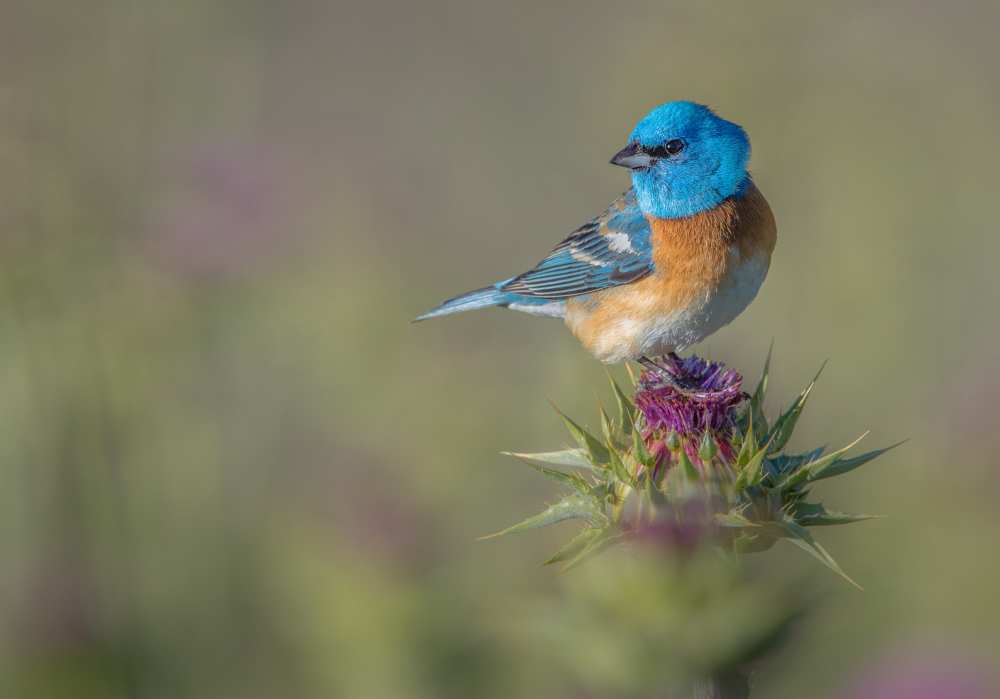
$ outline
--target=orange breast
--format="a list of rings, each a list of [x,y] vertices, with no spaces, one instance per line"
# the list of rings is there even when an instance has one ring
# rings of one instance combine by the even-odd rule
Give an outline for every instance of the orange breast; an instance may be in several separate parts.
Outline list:
[[[567,300],[566,323],[585,347],[604,361],[618,361],[620,357],[634,357],[645,351],[642,345],[648,326],[660,318],[707,303],[731,273],[734,266],[761,255],[768,261],[776,243],[776,225],[771,210],[761,193],[752,183],[744,197],[727,199],[714,209],[681,219],[650,219],[654,273],[638,281],[592,294],[589,298]]]

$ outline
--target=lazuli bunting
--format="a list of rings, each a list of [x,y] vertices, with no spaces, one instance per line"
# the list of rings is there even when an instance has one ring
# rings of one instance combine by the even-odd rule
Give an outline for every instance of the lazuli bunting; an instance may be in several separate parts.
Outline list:
[[[419,320],[492,306],[563,319],[580,342],[601,361],[610,363],[672,353],[700,341],[735,319],[753,300],[767,273],[776,240],[776,225],[769,206],[746,170],[751,148],[746,133],[739,125],[722,119],[705,106],[681,100],[656,107],[637,124],[626,145],[610,162],[629,169],[633,186],[595,218],[573,232],[531,270],[479,290],[460,295],[415,319]]]

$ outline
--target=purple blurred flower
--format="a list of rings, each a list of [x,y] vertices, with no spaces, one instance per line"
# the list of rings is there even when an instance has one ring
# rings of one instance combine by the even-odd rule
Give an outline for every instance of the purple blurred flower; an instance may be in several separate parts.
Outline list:
[[[735,370],[727,369],[720,363],[711,363],[693,355],[685,359],[668,356],[655,361],[655,367],[648,367],[642,372],[635,396],[635,403],[644,418],[643,436],[650,453],[658,460],[658,467],[669,462],[671,449],[668,442],[674,434],[693,463],[702,463],[697,454],[699,445],[706,432],[716,441],[720,458],[728,464],[735,459],[735,453],[730,443],[736,420],[736,409],[744,400],[742,389],[742,376]]]
[[[942,651],[924,651],[903,654],[888,660],[864,677],[851,693],[845,694],[845,699],[988,699],[995,696],[995,679],[986,669],[986,665],[976,662],[968,657]]]
[[[243,271],[282,251],[294,238],[296,228],[288,218],[295,207],[290,200],[289,170],[275,155],[254,144],[246,144],[236,147],[211,146],[182,159],[166,170],[152,205],[150,228],[153,255],[173,270],[186,274],[213,276]]]
[[[712,539],[716,530],[714,515],[718,508],[708,501],[692,499],[679,506],[660,508],[654,521],[641,524],[631,531],[630,535],[633,540],[646,544],[655,550],[670,553],[689,553],[700,547],[703,543]]]

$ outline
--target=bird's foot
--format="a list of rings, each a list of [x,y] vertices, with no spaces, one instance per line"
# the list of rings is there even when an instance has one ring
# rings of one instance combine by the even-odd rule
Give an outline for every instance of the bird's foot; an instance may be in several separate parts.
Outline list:
[[[641,356],[636,361],[644,367],[648,369],[662,371],[664,367],[656,361],[646,356]],[[668,360],[673,367],[679,369],[683,361],[683,359],[673,351],[661,356],[661,360]]]
[[[642,366],[646,369],[652,371],[659,371],[662,369],[653,360],[645,356],[641,356],[636,361]]]
[[[665,383],[669,385],[681,394],[691,396],[697,393],[684,385],[681,378],[683,374],[681,370],[683,359],[674,352],[669,352],[661,357],[659,362],[644,356],[640,357],[636,361],[647,370],[651,372]]]

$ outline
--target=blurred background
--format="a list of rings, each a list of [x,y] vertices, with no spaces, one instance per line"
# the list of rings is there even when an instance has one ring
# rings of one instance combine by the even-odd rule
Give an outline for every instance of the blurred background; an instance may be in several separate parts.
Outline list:
[[[779,219],[779,241],[769,278],[749,311],[696,350],[756,378],[771,339],[775,340],[771,410],[789,402],[824,359],[831,359],[792,446],[844,443],[870,427],[869,448],[909,437],[910,443],[820,493],[831,508],[887,514],[887,519],[821,532],[829,549],[867,591],[856,592],[789,547],[767,556],[778,576],[802,576],[823,591],[823,603],[777,660],[759,673],[755,697],[854,697],[858,683],[911,666],[974,674],[1000,661],[996,406],[1000,401],[996,199],[1000,112],[996,2],[664,3],[421,2],[8,0],[0,9],[0,695],[7,697],[602,697],[553,665],[528,637],[503,631],[524,600],[561,596],[561,576],[539,564],[572,529],[479,543],[475,537],[526,516],[555,494],[549,484],[498,451],[559,449],[567,440],[548,399],[591,426],[609,395],[603,372],[559,323],[494,310],[413,326],[407,321],[444,298],[525,269],[628,186],[625,172],[606,164],[640,116],[659,102],[682,98],[706,102],[746,127],[755,146],[751,169]]]

